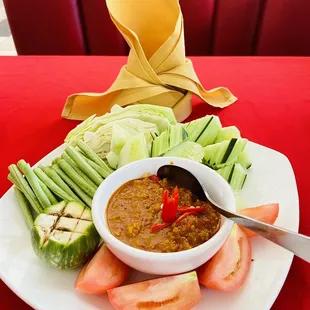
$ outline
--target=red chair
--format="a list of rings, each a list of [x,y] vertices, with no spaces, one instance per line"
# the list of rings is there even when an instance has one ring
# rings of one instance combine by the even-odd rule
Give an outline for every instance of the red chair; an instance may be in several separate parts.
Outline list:
[[[310,27],[310,20],[308,16],[310,9],[310,1],[302,0],[180,0],[185,22],[186,55],[267,55],[310,56],[310,40],[308,40]],[[95,55],[126,55],[129,48],[111,21],[106,6],[105,0],[29,0],[25,1],[17,0],[3,0],[17,51],[19,55],[82,55],[86,54]]]

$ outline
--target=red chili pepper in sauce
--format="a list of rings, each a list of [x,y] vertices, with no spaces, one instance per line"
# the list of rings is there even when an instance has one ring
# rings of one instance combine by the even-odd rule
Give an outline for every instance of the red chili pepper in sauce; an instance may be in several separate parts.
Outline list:
[[[196,213],[194,212],[189,212],[182,214],[174,223],[174,224],[178,224],[179,223],[186,218],[186,217],[190,215],[194,215]]]
[[[160,178],[156,175],[152,175],[148,177],[150,178],[149,179],[153,181],[154,182],[159,182],[160,180]]]
[[[178,187],[176,186],[173,191],[172,196],[173,197],[169,198],[169,190],[164,190],[162,202],[163,203],[162,210],[162,218],[164,222],[168,222],[169,223],[173,222],[176,218],[177,213],[178,209],[179,197]]]
[[[207,210],[207,207],[198,207],[190,208],[192,207],[189,207],[185,208],[181,208],[177,210],[181,213],[192,212],[194,213],[203,212]]]
[[[168,227],[168,226],[172,224],[168,223],[165,223],[163,224],[157,224],[152,226],[151,228],[151,232],[155,232],[164,228]]]

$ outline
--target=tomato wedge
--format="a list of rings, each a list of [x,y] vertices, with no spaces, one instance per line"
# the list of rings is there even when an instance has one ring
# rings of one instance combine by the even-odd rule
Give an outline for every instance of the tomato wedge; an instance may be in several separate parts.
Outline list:
[[[189,273],[146,281],[116,288],[108,291],[108,296],[111,303],[116,309],[120,310],[143,309],[178,310],[190,310],[201,301],[201,293],[196,273],[195,271]]]
[[[75,285],[75,289],[81,292],[92,294],[100,294],[104,293],[109,289],[116,287],[122,283],[126,278],[130,269],[130,268],[121,261],[108,249],[106,245],[102,245],[101,247],[92,259],[92,260],[85,265],[81,271],[76,281]]]
[[[279,204],[277,203],[272,203],[274,204],[270,204],[262,205],[257,207],[244,209],[239,212],[241,214],[249,217],[269,224],[273,224],[276,220],[278,216],[279,212]],[[248,237],[252,237],[256,236],[256,233],[244,227],[240,226],[241,229],[246,233]]]
[[[206,263],[198,269],[198,274],[199,282],[209,288],[224,291],[234,291],[241,287],[245,281],[250,269],[252,251],[251,250],[251,245],[247,236],[235,223],[231,232],[227,239],[219,251]]]

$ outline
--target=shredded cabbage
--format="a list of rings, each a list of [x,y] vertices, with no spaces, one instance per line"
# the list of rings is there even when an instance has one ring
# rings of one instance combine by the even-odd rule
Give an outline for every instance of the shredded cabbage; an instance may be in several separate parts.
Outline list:
[[[126,119],[134,119],[139,120],[156,125],[158,130],[160,133],[166,130],[169,126],[177,123],[177,122],[172,109],[165,107],[158,106],[145,104],[137,104],[123,108],[117,105],[113,106],[110,113],[106,113],[105,115],[97,117],[94,115],[90,117],[75,128],[69,132],[64,142],[75,145],[76,141],[83,138],[86,132],[91,132],[95,133],[101,128],[114,122]],[[139,127],[136,130],[140,131]]]
[[[88,131],[85,132],[82,138],[86,144],[94,150],[100,157],[105,158],[107,153],[112,149],[116,154],[119,154],[122,148],[129,137],[137,134],[142,131],[145,135],[149,148],[151,147],[152,138],[150,133],[158,133],[158,129],[156,125],[151,123],[144,122],[140,120],[136,119],[131,119],[129,118],[109,123],[103,126],[96,130],[96,132]]]

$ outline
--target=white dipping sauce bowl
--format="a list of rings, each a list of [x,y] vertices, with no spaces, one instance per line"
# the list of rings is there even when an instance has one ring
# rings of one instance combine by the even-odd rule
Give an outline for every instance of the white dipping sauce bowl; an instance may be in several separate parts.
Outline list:
[[[129,266],[139,271],[150,274],[159,275],[171,275],[183,273],[193,270],[197,268],[209,260],[220,248],[230,233],[233,223],[232,221],[223,217],[220,229],[213,237],[204,243],[198,246],[188,250],[178,252],[166,253],[151,252],[138,249],[130,246],[122,242],[112,235],[108,227],[106,211],[110,198],[115,191],[126,182],[143,177],[147,173],[156,174],[158,169],[164,165],[168,165],[172,163],[177,166],[185,168],[190,172],[204,185],[212,199],[221,206],[231,211],[236,211],[235,197],[229,185],[220,175],[210,168],[201,164],[187,159],[167,157],[158,157],[141,160],[134,162],[120,168],[107,177],[103,183],[99,186],[93,199],[92,208],[92,214],[94,223],[99,233],[111,251],[122,261]]]

